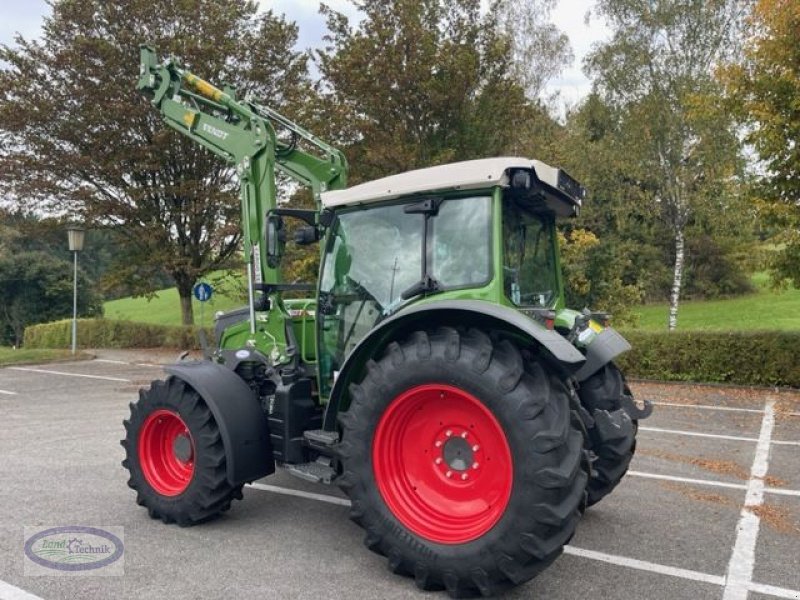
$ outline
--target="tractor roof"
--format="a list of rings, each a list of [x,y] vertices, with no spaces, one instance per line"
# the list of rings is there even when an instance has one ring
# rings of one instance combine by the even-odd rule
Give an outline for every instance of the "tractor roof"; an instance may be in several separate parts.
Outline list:
[[[577,213],[585,192],[580,184],[561,169],[555,168],[537,160],[518,157],[499,157],[459,162],[411,171],[378,179],[345,189],[321,193],[323,206],[329,208],[376,203],[407,195],[463,190],[489,189],[496,186],[508,187],[512,185],[512,174],[517,171],[529,171],[557,205],[555,212],[563,217]]]

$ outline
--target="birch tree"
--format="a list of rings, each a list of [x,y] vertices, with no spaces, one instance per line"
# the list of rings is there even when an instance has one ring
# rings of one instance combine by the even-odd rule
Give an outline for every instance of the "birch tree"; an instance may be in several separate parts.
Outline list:
[[[733,121],[720,106],[721,91],[713,76],[714,68],[737,51],[736,41],[745,10],[740,0],[598,0],[598,10],[612,28],[612,38],[594,50],[587,60],[586,70],[594,79],[594,90],[607,102],[623,111],[624,130],[619,150],[628,160],[629,177],[645,191],[653,212],[668,225],[673,235],[674,257],[668,328],[676,329],[686,252],[686,229],[698,208],[713,202],[722,211],[725,196],[735,184],[740,165],[737,140]]]

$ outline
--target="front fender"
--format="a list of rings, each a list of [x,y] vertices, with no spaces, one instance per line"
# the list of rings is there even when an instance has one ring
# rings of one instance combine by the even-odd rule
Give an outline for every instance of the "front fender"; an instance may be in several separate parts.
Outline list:
[[[228,481],[233,485],[251,481],[274,473],[275,467],[267,418],[251,388],[237,375],[227,367],[211,361],[188,361],[164,367],[167,373],[184,381],[202,397],[212,414],[219,428],[226,455],[227,475]]]
[[[420,327],[445,325],[454,326],[473,325],[497,328],[517,333],[536,341],[550,356],[550,360],[570,375],[574,373],[585,363],[585,356],[557,332],[550,330],[516,310],[497,304],[476,300],[445,300],[413,305],[383,321],[364,338],[358,344],[345,360],[334,383],[325,416],[324,429],[334,430],[340,401],[345,394],[349,385],[369,358],[377,357],[390,341],[395,340],[397,331],[408,334]]]
[[[575,373],[575,377],[579,382],[585,380],[611,361],[617,356],[631,349],[630,343],[620,334],[615,330],[611,328],[605,328],[597,334],[591,342],[586,348],[586,360],[582,367]]]

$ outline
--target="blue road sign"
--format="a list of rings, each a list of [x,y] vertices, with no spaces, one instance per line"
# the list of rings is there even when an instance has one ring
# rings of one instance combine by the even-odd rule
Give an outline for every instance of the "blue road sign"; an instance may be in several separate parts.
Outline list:
[[[212,286],[207,283],[202,282],[195,285],[193,289],[193,293],[195,297],[198,301],[203,302],[210,300],[212,296],[213,292]]]

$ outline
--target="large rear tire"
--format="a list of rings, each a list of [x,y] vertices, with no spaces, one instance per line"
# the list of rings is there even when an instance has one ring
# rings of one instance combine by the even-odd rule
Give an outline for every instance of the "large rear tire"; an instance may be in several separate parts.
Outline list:
[[[164,522],[187,526],[205,521],[228,509],[233,499],[242,499],[242,485],[231,485],[227,480],[225,452],[216,421],[203,400],[195,390],[178,378],[171,377],[164,381],[153,381],[150,388],[140,390],[139,402],[130,404],[131,415],[129,420],[125,420],[126,437],[120,442],[127,452],[122,464],[130,473],[128,485],[137,492],[136,503],[147,508],[149,515]]]
[[[366,530],[365,545],[386,557],[391,571],[413,576],[420,589],[446,589],[452,597],[489,595],[528,581],[556,559],[572,535],[584,509],[587,479],[583,433],[572,424],[569,387],[539,361],[524,361],[517,347],[507,340],[493,343],[488,334],[475,328],[463,333],[451,328],[416,332],[400,343],[391,343],[381,361],[369,361],[366,377],[350,389],[351,405],[339,418],[344,431],[339,451],[344,474],[337,480],[352,502],[351,518]]]
[[[579,395],[582,404],[592,417],[592,425],[588,429],[592,467],[592,473],[587,489],[589,506],[594,505],[611,492],[621,481],[628,469],[636,449],[637,422],[629,417],[622,404],[623,395],[633,396],[621,372],[613,363],[609,363],[596,373],[580,384]]]

